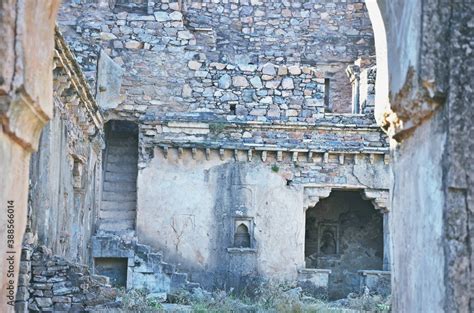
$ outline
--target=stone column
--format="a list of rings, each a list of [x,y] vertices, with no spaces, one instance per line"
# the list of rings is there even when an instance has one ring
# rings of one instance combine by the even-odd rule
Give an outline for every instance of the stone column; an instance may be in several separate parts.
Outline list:
[[[8,0],[0,2],[0,75],[0,181],[0,204],[2,208],[0,218],[0,312],[13,312],[20,259],[22,238],[26,223],[30,153],[36,149],[41,130],[52,114],[52,67],[54,47],[54,29],[56,12],[59,5],[59,0],[32,1],[22,0]]]
[[[388,211],[384,212],[383,213],[383,265],[383,270],[386,271],[390,271],[391,269],[391,240],[389,224],[389,215]]]
[[[360,113],[360,109],[359,105],[360,101],[360,97],[359,93],[360,89],[360,67],[356,65],[351,65],[347,67],[346,72],[349,78],[352,85],[352,113],[355,114]]]

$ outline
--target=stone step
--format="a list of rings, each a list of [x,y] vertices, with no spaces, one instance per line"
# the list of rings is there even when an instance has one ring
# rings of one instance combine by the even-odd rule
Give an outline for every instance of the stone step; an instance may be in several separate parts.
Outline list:
[[[100,210],[99,215],[100,219],[109,220],[134,220],[136,216],[136,211],[134,210]]]
[[[187,278],[187,273],[180,273],[176,272],[171,275],[171,290],[177,290],[185,288],[187,283],[188,283]]]
[[[125,154],[118,153],[114,154],[107,154],[106,161],[107,163],[114,162],[126,162],[130,164],[134,164],[136,165],[138,161],[138,156],[136,155],[134,156]]]
[[[187,282],[186,284],[186,288],[188,291],[192,291],[194,289],[201,288],[200,283],[191,282]]]
[[[118,232],[128,230],[133,230],[135,225],[135,221],[133,220],[121,220],[113,221],[109,220],[99,219],[99,230],[101,230],[111,232]]]
[[[111,172],[107,171],[105,174],[104,180],[106,181],[113,182],[125,182],[136,183],[137,177],[138,176],[134,173],[129,173]]]
[[[107,148],[107,154],[114,154],[119,153],[133,155],[138,155],[138,147],[136,146],[131,145],[129,146],[116,145],[110,146],[110,144]]]
[[[130,136],[115,136],[111,138],[107,138],[106,145],[107,143],[107,146],[115,145],[128,144],[133,144],[138,145],[138,139]]]
[[[160,264],[162,265],[162,269],[165,274],[172,275],[175,271],[175,265],[169,263],[163,262]]]
[[[131,192],[127,193],[115,191],[103,191],[102,194],[102,201],[123,201],[136,202],[137,197],[136,196],[136,192]]]
[[[131,164],[127,163],[123,164],[118,162],[106,162],[105,167],[107,172],[127,173],[138,173],[137,164]]]
[[[138,172],[137,163],[132,163],[125,161],[109,161],[107,162],[106,163],[106,170],[109,171],[113,172],[130,173],[136,173]]]
[[[107,191],[124,192],[136,192],[136,184],[133,184],[125,182],[109,182],[105,181],[103,185],[103,191]]]
[[[101,203],[101,210],[108,211],[135,211],[136,209],[136,201],[122,201],[116,200],[118,201],[103,200]]]

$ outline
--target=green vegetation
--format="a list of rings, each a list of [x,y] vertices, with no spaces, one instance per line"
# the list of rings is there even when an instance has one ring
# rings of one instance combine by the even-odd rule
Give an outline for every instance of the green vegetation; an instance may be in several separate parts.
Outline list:
[[[212,134],[217,134],[221,133],[225,130],[226,126],[226,124],[224,123],[210,123],[209,125],[209,129]]]
[[[179,291],[168,296],[168,300],[181,307],[167,310],[166,305],[162,305],[148,296],[145,290],[121,291],[122,309],[118,312],[184,312],[207,313],[233,313],[237,312],[254,313],[277,313],[281,312],[298,313],[345,313],[368,312],[387,313],[391,311],[390,297],[386,298],[378,295],[362,294],[350,294],[347,298],[332,302],[308,296],[302,293],[301,289],[294,286],[281,284],[277,285],[266,284],[252,290],[253,297],[220,291],[210,293],[197,288],[193,292]]]

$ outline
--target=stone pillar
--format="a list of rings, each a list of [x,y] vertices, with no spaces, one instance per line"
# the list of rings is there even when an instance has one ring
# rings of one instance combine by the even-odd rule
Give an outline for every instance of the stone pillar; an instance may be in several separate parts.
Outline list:
[[[382,189],[371,189],[367,188],[362,191],[362,198],[366,200],[370,200],[374,206],[375,209],[380,211],[381,214],[383,214],[383,237],[384,243],[383,250],[383,271],[390,271],[391,267],[391,248],[392,250],[389,222],[390,215],[388,206],[389,196],[389,191]]]
[[[360,113],[360,93],[359,95],[360,87],[360,67],[356,65],[351,65],[347,67],[346,72],[350,80],[352,87],[352,113],[355,114]]]
[[[389,222],[389,216],[388,210],[387,212],[383,212],[383,242],[384,246],[383,249],[383,270],[386,271],[390,271],[391,269],[391,240]]]
[[[41,130],[52,114],[52,67],[54,47],[54,26],[59,0],[32,1],[20,0],[7,0],[0,2],[0,79],[0,185],[0,204],[2,208],[0,219],[0,296],[0,312],[13,312],[20,259],[22,238],[26,223],[30,153],[36,149]]]

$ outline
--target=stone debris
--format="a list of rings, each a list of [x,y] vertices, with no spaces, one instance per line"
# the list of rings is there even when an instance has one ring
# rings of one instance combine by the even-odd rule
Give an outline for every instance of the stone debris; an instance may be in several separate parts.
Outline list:
[[[104,276],[92,275],[87,266],[70,262],[61,257],[53,256],[51,250],[44,246],[24,245],[22,251],[21,266],[18,289],[16,297],[15,312],[93,312],[97,310],[108,308],[116,308],[120,305],[116,300],[117,292],[108,283],[108,278]]]

